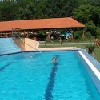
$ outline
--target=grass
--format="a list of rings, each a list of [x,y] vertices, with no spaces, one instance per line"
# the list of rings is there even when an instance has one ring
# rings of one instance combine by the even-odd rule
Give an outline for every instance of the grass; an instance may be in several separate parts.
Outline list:
[[[100,63],[100,48],[95,48],[94,56]]]
[[[65,47],[74,47],[86,49],[87,44],[79,44],[75,43],[77,44],[73,44],[63,43],[62,45],[56,42],[57,43],[47,43],[46,45],[44,44],[45,45],[40,45],[40,47],[45,48],[53,48],[60,47],[58,48]],[[94,54],[94,58],[98,60],[100,63],[100,48],[95,48]],[[86,43],[85,41],[84,43]],[[82,42],[81,41],[81,43],[82,43]]]

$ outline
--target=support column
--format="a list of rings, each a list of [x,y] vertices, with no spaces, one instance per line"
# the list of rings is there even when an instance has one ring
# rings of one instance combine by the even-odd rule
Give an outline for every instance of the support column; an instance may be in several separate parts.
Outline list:
[[[70,29],[72,30],[70,31],[72,34],[72,39],[74,39],[74,29]]]
[[[85,37],[85,30],[83,28],[82,38],[84,41]]]

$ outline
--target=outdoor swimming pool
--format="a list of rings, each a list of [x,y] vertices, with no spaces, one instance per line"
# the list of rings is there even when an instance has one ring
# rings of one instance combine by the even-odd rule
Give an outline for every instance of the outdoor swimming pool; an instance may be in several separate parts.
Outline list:
[[[77,53],[77,51],[51,51],[49,52],[24,52],[16,54],[0,56],[0,100],[100,100],[100,96],[90,77],[85,68],[83,63],[79,57]],[[52,62],[52,58],[56,55],[58,60],[58,64],[54,65]]]

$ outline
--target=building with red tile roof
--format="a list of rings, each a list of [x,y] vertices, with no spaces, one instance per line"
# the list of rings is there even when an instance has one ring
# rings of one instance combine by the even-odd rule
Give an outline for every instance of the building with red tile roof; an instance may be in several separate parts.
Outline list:
[[[85,25],[82,24],[70,17],[67,17],[63,18],[57,18],[45,19],[31,20],[18,20],[8,21],[4,21],[0,22],[0,32],[11,32],[13,28],[14,29],[19,28],[19,29],[24,30],[35,29],[33,30],[44,29],[52,29],[67,28],[85,28]]]

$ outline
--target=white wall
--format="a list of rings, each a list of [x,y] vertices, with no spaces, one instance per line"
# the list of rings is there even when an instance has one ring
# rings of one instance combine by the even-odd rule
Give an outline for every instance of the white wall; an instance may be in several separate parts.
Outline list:
[[[37,51],[39,46],[39,42],[37,41],[26,38],[25,39],[25,51]]]

